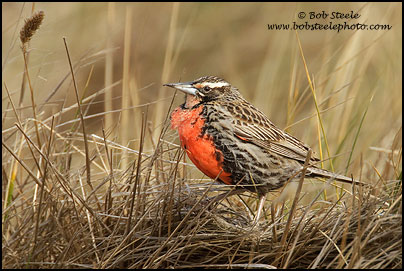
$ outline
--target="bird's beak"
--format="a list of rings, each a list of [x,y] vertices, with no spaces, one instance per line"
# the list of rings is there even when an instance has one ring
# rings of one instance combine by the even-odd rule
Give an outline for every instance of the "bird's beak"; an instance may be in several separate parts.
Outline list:
[[[173,83],[165,84],[162,86],[166,86],[174,88],[179,90],[187,94],[196,95],[197,89],[191,84],[194,82],[187,82],[183,83]]]

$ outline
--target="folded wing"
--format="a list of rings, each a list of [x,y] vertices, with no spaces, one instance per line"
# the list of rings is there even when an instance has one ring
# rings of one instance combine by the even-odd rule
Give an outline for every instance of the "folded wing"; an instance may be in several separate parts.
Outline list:
[[[260,111],[251,105],[249,104],[233,104],[227,108],[229,108],[230,112],[233,116],[233,126],[235,135],[242,140],[246,141],[261,147],[269,151],[288,158],[303,162],[305,161],[307,153],[310,147],[299,140],[278,128]],[[311,161],[314,162],[319,161],[319,159],[312,156]]]

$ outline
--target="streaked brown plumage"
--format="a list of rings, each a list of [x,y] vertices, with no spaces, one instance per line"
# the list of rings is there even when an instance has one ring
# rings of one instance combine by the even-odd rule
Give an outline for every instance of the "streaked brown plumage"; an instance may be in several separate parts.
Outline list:
[[[219,77],[211,76],[206,76],[187,83],[165,84],[186,93],[186,102],[172,112],[171,118],[172,126],[178,130],[182,145],[186,150],[189,157],[199,169],[214,180],[220,172],[218,180],[228,184],[238,184],[242,187],[263,196],[268,192],[283,186],[293,175],[298,178],[310,147],[291,135],[275,126],[265,115],[242,97],[238,89]],[[353,183],[350,178],[321,169],[315,166],[319,159],[312,155],[306,174],[307,177],[319,177],[334,178],[342,182]]]

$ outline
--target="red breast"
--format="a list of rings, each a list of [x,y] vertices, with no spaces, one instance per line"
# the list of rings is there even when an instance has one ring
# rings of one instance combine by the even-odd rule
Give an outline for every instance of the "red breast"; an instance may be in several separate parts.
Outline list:
[[[202,135],[202,130],[205,125],[205,120],[201,114],[204,106],[200,106],[193,109],[184,109],[179,107],[174,110],[171,115],[171,124],[173,129],[177,129],[181,143],[181,146],[185,149],[188,156],[195,166],[210,178],[215,179],[220,174],[219,179],[227,184],[232,184],[231,174],[223,171],[222,165],[223,163],[223,154],[216,148],[211,136],[207,134]]]

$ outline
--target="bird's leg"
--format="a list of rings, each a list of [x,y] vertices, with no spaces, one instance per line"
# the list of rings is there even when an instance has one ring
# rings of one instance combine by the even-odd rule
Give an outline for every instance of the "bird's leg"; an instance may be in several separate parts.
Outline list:
[[[264,204],[265,203],[266,195],[264,194],[265,195],[260,195],[259,205],[258,207],[257,216],[256,214],[253,224],[254,227],[258,222],[259,220],[260,219]]]

